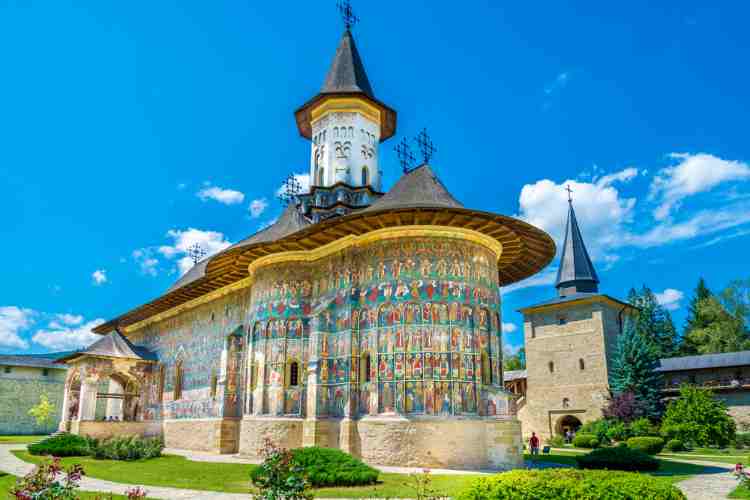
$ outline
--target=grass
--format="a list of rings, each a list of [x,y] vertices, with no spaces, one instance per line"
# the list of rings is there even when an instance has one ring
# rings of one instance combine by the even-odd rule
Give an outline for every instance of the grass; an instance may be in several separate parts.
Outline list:
[[[255,465],[191,461],[181,456],[166,455],[159,458],[127,462],[95,459],[88,457],[69,457],[61,459],[63,466],[80,462],[89,477],[142,486],[157,486],[236,493],[251,493],[249,474]],[[381,473],[378,484],[372,486],[324,488],[314,490],[315,496],[330,498],[388,498],[415,497],[413,482],[407,474]],[[648,474],[673,484],[705,470],[702,466],[660,459],[660,470]],[[436,475],[431,475],[432,487],[446,496],[453,496],[479,475],[474,474]],[[564,451],[549,455],[534,456],[535,461],[575,466],[575,452]],[[31,455],[25,451],[12,451],[19,459],[37,464],[45,458]],[[524,455],[527,460],[531,460],[531,455]]]
[[[684,480],[694,475],[702,472],[705,468],[703,466],[668,460],[660,460],[660,466],[657,471],[644,473],[675,483]],[[570,452],[563,451],[548,455],[538,455],[533,459],[540,462],[555,463],[576,466],[575,456],[580,456],[580,453]],[[532,460],[531,455],[525,454],[525,460]]]
[[[728,497],[729,498],[750,499],[750,488],[743,485],[740,485],[732,491]]]
[[[11,498],[9,492],[11,488],[16,484],[17,477],[0,471],[0,498]],[[79,494],[81,500],[96,500],[100,498],[105,500],[109,500],[110,498],[109,494],[105,493],[88,492],[80,491]],[[110,497],[114,500],[126,500],[126,496],[117,495],[113,495]]]
[[[46,435],[0,435],[0,444],[25,444],[34,443],[39,441],[46,437]]]

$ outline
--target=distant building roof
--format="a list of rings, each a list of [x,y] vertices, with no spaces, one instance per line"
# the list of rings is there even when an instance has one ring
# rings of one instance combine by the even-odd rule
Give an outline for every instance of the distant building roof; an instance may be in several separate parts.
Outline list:
[[[660,365],[655,371],[664,372],[681,371],[729,367],[746,366],[750,366],[750,351],[741,351],[737,352],[700,355],[668,358],[660,359]]]
[[[503,377],[504,381],[510,381],[522,379],[527,379],[527,370],[512,370],[510,371],[503,371]]]
[[[56,360],[65,355],[69,354],[69,352],[65,352],[61,353],[38,354],[24,355],[4,355],[0,354],[0,366],[12,366],[27,367],[42,368],[67,369],[64,365],[56,364]]]
[[[149,361],[157,361],[156,356],[146,348],[134,345],[125,337],[116,330],[99,339],[84,350],[74,352],[57,360],[58,363],[66,362],[82,356],[87,356],[131,359]]]
[[[625,307],[635,308],[635,306],[605,294],[595,293],[579,292],[570,295],[552,298],[552,299],[518,309],[522,312],[528,310],[547,306],[570,303],[595,298],[603,298],[615,302],[624,306]]]

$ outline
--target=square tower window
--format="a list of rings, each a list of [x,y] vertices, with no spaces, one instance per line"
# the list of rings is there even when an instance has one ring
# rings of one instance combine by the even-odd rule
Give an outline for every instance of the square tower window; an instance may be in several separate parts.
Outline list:
[[[558,325],[563,325],[567,324],[567,318],[564,316],[559,316],[558,319]]]

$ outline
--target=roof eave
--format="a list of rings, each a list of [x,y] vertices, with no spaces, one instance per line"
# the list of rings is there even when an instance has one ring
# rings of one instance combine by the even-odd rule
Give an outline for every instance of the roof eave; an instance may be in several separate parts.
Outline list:
[[[300,135],[306,139],[311,140],[312,134],[311,113],[313,109],[327,100],[332,98],[349,97],[355,97],[364,100],[378,108],[381,114],[381,125],[380,142],[383,142],[392,137],[396,132],[397,114],[395,110],[378,100],[362,92],[336,92],[334,93],[320,93],[308,101],[294,112],[296,121]]]

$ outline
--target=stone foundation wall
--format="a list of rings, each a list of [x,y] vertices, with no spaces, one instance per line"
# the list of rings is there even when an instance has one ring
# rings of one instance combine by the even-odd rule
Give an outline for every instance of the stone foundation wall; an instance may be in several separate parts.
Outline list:
[[[259,459],[258,451],[263,446],[263,442],[266,437],[270,438],[276,445],[288,449],[301,447],[303,442],[303,428],[304,420],[300,418],[276,418],[254,417],[245,417],[241,422],[239,437],[239,452],[244,456]]]
[[[164,440],[167,447],[219,453],[237,453],[239,445],[240,419],[201,419],[199,420],[168,420],[163,422],[163,430]]]

